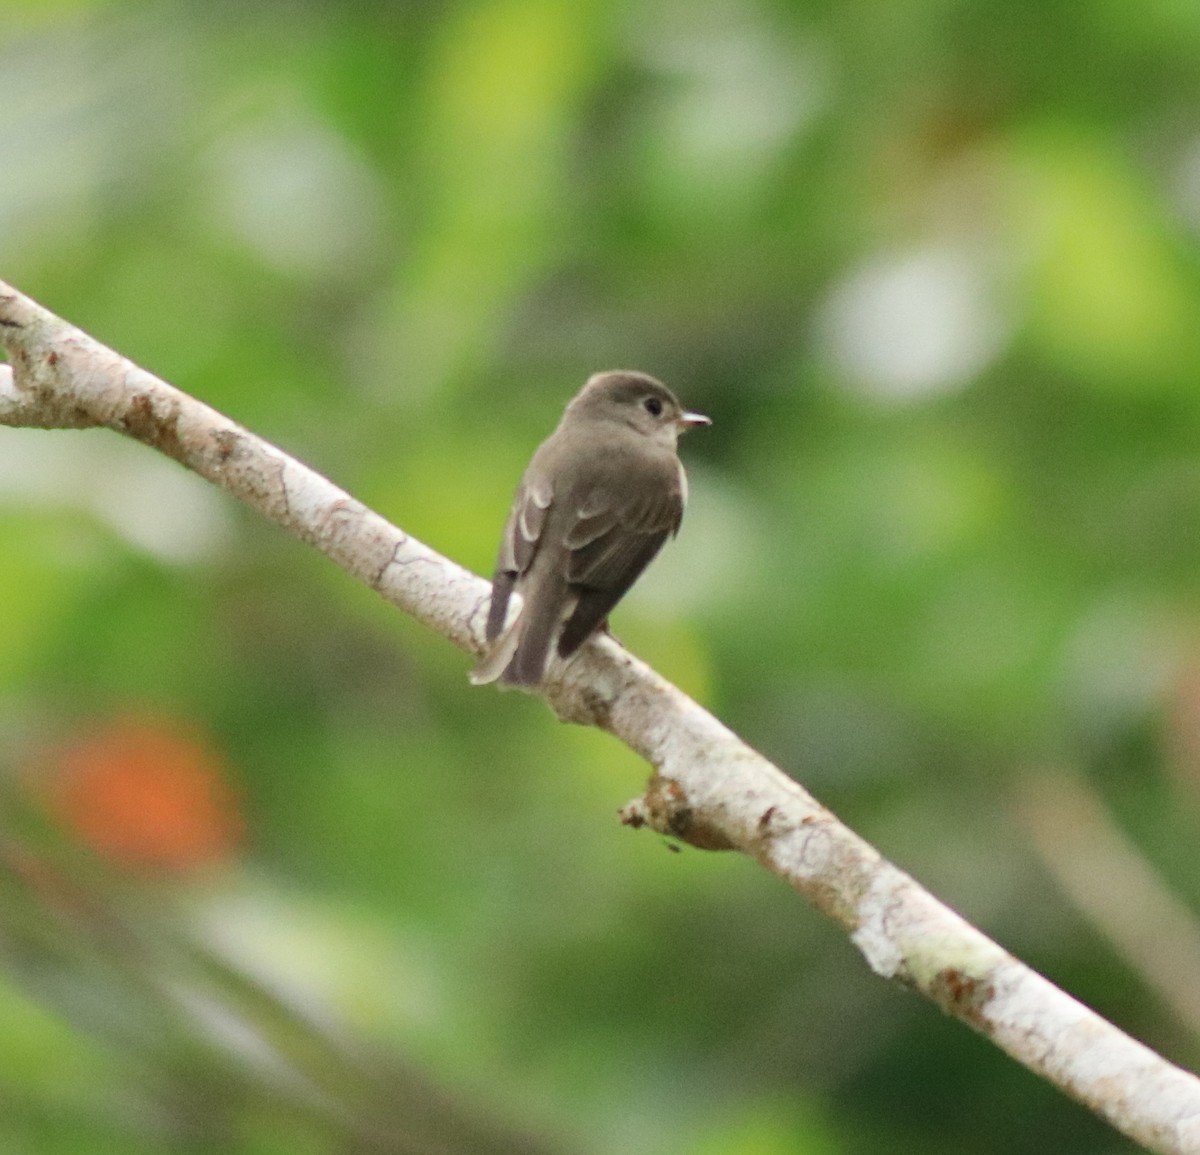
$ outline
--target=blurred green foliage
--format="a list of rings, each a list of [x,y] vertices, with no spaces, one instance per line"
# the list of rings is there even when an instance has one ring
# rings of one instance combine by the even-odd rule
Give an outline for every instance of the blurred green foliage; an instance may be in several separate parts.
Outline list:
[[[1064,895],[1053,853],[1022,818],[1032,783],[1066,773],[1084,783],[1185,907],[1200,900],[1200,534],[1200,7],[910,0],[887,5],[758,0],[458,0],[402,4],[9,0],[0,14],[0,276],[115,348],[295,453],[435,548],[485,574],[522,465],[587,373],[620,365],[655,372],[716,424],[685,442],[693,496],[682,534],[615,615],[621,638],[802,781],[890,856],[1020,956],[1178,1063],[1197,1063],[1196,1023]],[[840,935],[747,861],[665,849],[616,825],[614,810],[639,791],[646,767],[604,735],[561,727],[537,701],[469,689],[468,660],[173,464],[111,435],[0,431],[0,763],[7,772],[0,916],[0,1146],[21,1153],[570,1151],[694,1155],[1132,1151],[1131,1145],[932,1008],[876,981]],[[138,843],[151,803],[112,768],[75,786],[110,822],[134,862],[101,862],[50,823],[63,756],[133,717],[179,744],[181,767],[234,790],[240,831],[199,862],[177,843]]]

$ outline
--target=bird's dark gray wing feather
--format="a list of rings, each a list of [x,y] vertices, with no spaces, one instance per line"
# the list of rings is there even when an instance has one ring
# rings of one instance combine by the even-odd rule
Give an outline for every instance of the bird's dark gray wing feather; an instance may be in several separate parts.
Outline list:
[[[551,505],[552,493],[549,486],[522,484],[517,491],[502,538],[500,552],[493,580],[493,587],[485,633],[489,642],[495,640],[502,630],[506,619],[508,603],[517,578],[528,569],[545,525],[547,511]]]
[[[594,498],[580,508],[581,515],[565,538],[569,552],[566,576],[580,597],[559,638],[559,654],[568,658],[603,621],[681,523],[683,508],[682,492],[673,488],[651,493],[622,508],[618,494],[607,502]]]
[[[493,643],[502,631],[507,614],[507,608],[515,582],[515,575],[499,567],[494,574],[487,621],[485,627],[485,637],[489,643]]]

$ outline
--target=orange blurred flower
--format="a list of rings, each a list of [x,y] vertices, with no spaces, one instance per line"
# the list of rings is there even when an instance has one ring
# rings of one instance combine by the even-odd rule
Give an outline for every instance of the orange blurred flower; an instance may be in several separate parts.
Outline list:
[[[226,766],[217,753],[197,739],[160,723],[122,720],[83,737],[59,752],[53,762],[49,796],[53,811],[87,846],[123,866],[151,872],[182,872],[228,860],[240,846],[245,831],[235,796],[227,781]]]

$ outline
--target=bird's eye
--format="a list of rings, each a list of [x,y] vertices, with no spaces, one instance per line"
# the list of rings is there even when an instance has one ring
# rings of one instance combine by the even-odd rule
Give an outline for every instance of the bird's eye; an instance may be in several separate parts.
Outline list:
[[[648,413],[655,417],[661,416],[663,409],[663,405],[660,399],[656,397],[648,397],[643,401],[643,406]]]

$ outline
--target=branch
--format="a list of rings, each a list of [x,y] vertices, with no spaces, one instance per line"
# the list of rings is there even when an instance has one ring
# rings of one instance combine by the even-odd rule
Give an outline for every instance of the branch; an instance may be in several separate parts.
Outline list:
[[[1200,1080],[1162,1059],[1018,961],[886,861],[799,786],[695,703],[610,639],[598,638],[539,691],[562,719],[607,729],[656,768],[645,795],[621,812],[629,826],[647,825],[704,849],[736,849],[756,859],[846,929],[874,972],[910,985],[1149,1149],[1167,1155],[1200,1155]],[[213,410],[132,364],[0,282],[0,338],[7,346],[13,370],[0,366],[0,424],[54,428],[107,426],[168,454],[326,554],[342,568],[464,650],[480,653],[489,585],[393,526],[319,475]]]

